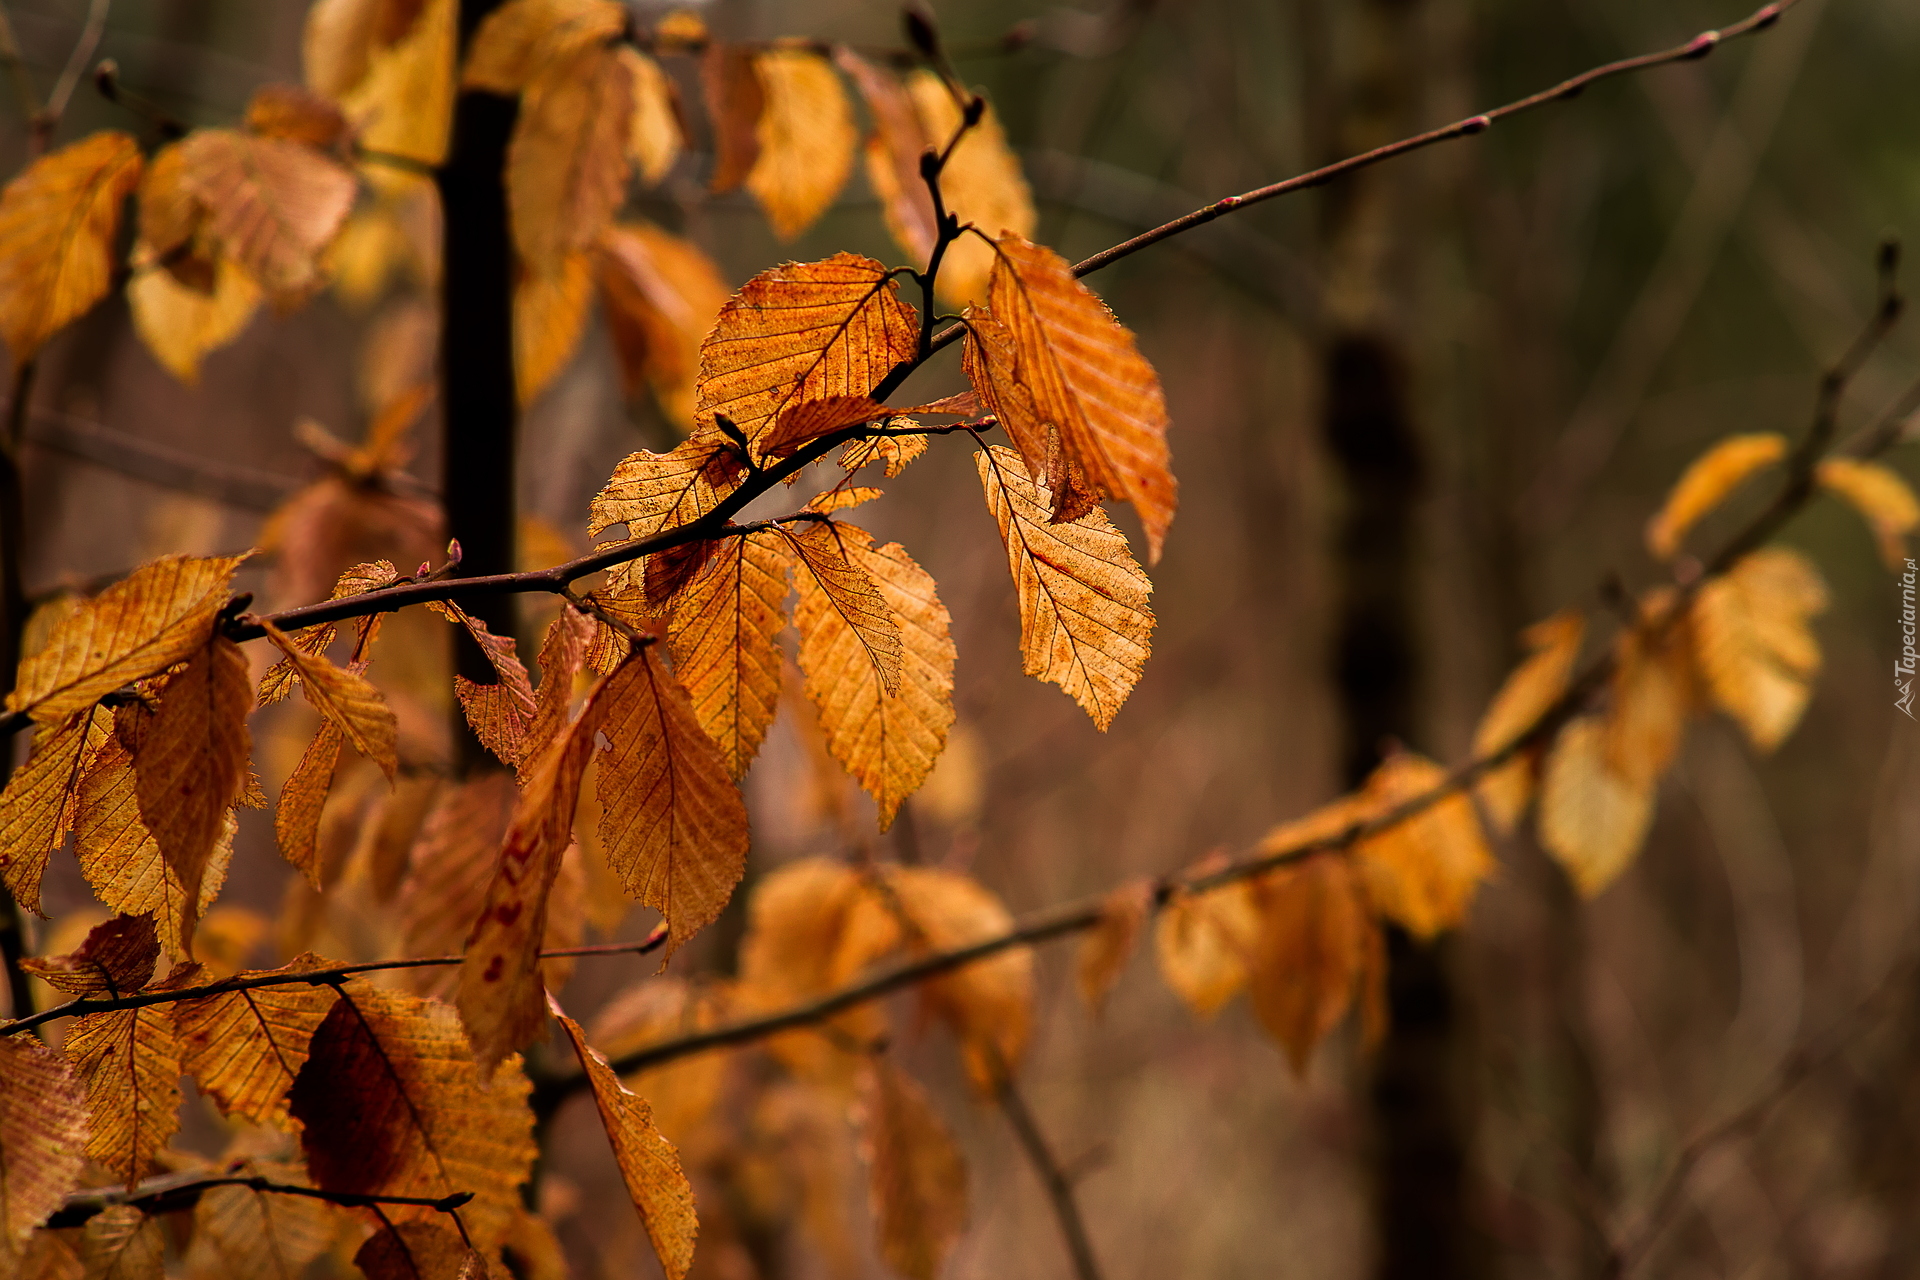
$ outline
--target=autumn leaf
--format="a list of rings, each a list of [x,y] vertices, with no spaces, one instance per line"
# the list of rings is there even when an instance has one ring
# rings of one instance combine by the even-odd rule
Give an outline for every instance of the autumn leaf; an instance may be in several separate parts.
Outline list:
[[[1086,710],[1098,728],[1105,730],[1141,675],[1148,656],[1154,617],[1147,603],[1152,584],[1130,555],[1125,538],[1097,509],[1066,525],[1049,523],[1050,494],[1032,480],[1018,453],[1003,446],[990,446],[975,455],[986,500],[1006,548],[1019,603],[1023,665],[1026,674],[1057,684]]]
[[[488,1269],[483,1255],[475,1263],[476,1255],[451,1227],[441,1225],[439,1220],[411,1220],[388,1226],[368,1237],[354,1255],[353,1264],[369,1280],[492,1280],[493,1273]]]
[[[835,50],[836,64],[852,78],[875,125],[863,146],[869,183],[880,200],[886,224],[897,244],[917,263],[926,264],[938,234],[932,202],[920,173],[920,159],[930,142],[911,95],[896,76],[873,65],[842,45]]]
[[[609,706],[603,728],[611,748],[599,764],[596,789],[603,812],[598,830],[606,856],[631,896],[660,911],[669,925],[668,955],[718,916],[744,872],[748,839],[746,812],[720,749],[702,728],[688,694],[650,646],[631,658],[610,680],[603,696]]]
[[[237,339],[258,311],[263,295],[255,280],[233,261],[223,256],[214,262],[212,293],[204,293],[180,282],[171,272],[153,264],[137,268],[127,287],[127,297],[136,331],[158,362],[185,385],[196,386],[201,363],[209,353]],[[146,246],[137,244],[134,255],[136,262],[157,257]]]
[[[121,1204],[109,1206],[88,1220],[82,1231],[79,1252],[86,1280],[159,1280],[163,1275],[165,1241],[159,1222],[134,1205]]]
[[[161,950],[151,916],[118,915],[91,929],[80,948],[71,954],[44,958],[24,958],[20,966],[65,994],[78,998],[123,996],[141,990],[151,979]]]
[[[206,208],[208,229],[226,253],[271,293],[298,295],[318,286],[318,257],[341,227],[358,190],[352,172],[322,153],[298,143],[221,129],[197,130],[180,144],[184,184]]]
[[[1475,731],[1472,750],[1475,758],[1484,758],[1507,748],[1517,737],[1536,724],[1565,692],[1586,630],[1583,616],[1569,609],[1528,628],[1521,637],[1529,655],[1507,678],[1483,715]],[[1521,756],[1486,772],[1476,785],[1476,793],[1496,826],[1503,831],[1511,831],[1531,797],[1535,764]]]
[[[33,357],[47,338],[90,309],[111,287],[122,205],[141,177],[142,159],[136,140],[124,132],[103,130],[35,160],[0,192],[0,330],[17,366]]]
[[[754,55],[753,69],[763,95],[763,106],[756,128],[758,154],[744,182],[782,240],[791,240],[810,227],[831,204],[845,183],[851,170],[855,137],[850,105],[838,75],[825,57],[808,49],[776,48]]]
[[[603,309],[629,398],[649,384],[673,421],[684,431],[693,428],[696,384],[701,344],[731,292],[716,266],[697,246],[647,223],[626,223],[608,227],[598,239],[597,277]]]
[[[1358,869],[1374,903],[1383,914],[1423,940],[1462,922],[1478,885],[1492,871],[1493,859],[1470,799],[1455,791],[1360,842],[1355,851]],[[1368,780],[1363,795],[1370,815],[1385,812],[1448,785],[1448,773],[1438,765],[1410,752],[1391,755]]]
[[[44,647],[21,662],[16,687],[6,700],[9,711],[25,711],[42,724],[61,720],[123,685],[161,672],[205,646],[216,615],[226,602],[228,582],[244,557],[200,558],[173,555],[149,562],[66,616],[51,631]]]
[[[1247,884],[1238,881],[1202,892],[1177,891],[1157,918],[1154,947],[1164,981],[1199,1017],[1210,1017],[1246,985],[1262,921]]]
[[[289,984],[226,992],[182,1001],[173,1006],[183,1072],[194,1078],[201,1092],[211,1098],[223,1114],[260,1125],[284,1125],[288,1115],[287,1096],[308,1054],[308,1045],[335,1002],[336,992],[325,983],[310,985]],[[307,971],[326,963],[307,953],[279,969],[244,971],[242,978]]]
[[[892,275],[880,262],[844,252],[820,262],[777,266],[753,278],[724,306],[702,346],[697,409],[702,422],[725,413],[758,449],[781,411],[803,401],[870,394],[897,364],[915,355],[919,331],[913,309],[900,300]]]
[[[1906,536],[1920,525],[1920,503],[1903,477],[1883,463],[1836,456],[1820,462],[1816,472],[1818,484],[1850,503],[1869,524],[1884,563],[1891,571],[1900,572],[1906,562]]]
[[[814,496],[807,504],[807,509],[824,515],[851,509],[884,496],[884,491],[878,488],[863,486],[837,487]]]
[[[753,52],[747,47],[714,41],[708,43],[701,65],[702,86],[712,128],[715,156],[708,189],[716,195],[738,188],[757,164],[759,146],[759,124],[766,99]]]
[[[89,1124],[85,1090],[67,1060],[28,1034],[0,1038],[0,1262],[25,1243],[30,1233],[48,1217],[78,1183],[83,1172]]]
[[[309,11],[303,57],[309,86],[338,102],[357,129],[360,145],[367,150],[405,157],[431,168],[446,157],[454,95],[458,0],[324,0]],[[379,166],[367,166],[368,179],[377,185],[395,180]]]
[[[845,864],[816,856],[786,862],[756,881],[748,906],[748,928],[741,944],[739,968],[743,998],[754,1008],[770,1010],[793,1006],[842,985],[877,954],[873,946],[848,934],[851,920],[866,891],[859,874]],[[840,1044],[872,1044],[884,1034],[885,1019],[873,1005],[862,1005],[844,1012],[829,1024],[839,1035],[824,1037],[807,1030],[770,1039],[767,1047],[802,1078],[825,1079],[845,1063]],[[890,930],[877,946],[885,950],[897,944],[897,930]]]
[[[688,694],[698,723],[719,748],[733,779],[743,778],[776,714],[781,684],[781,653],[776,639],[783,628],[793,555],[787,539],[776,531],[764,531],[724,540],[703,573],[678,596],[668,623],[668,639],[678,677]]]
[[[626,25],[626,14],[615,0],[508,0],[489,11],[474,33],[461,74],[461,86],[512,96],[526,90],[544,63],[617,39]]]
[[[812,573],[801,574],[794,620],[800,636],[799,661],[830,751],[876,801],[880,829],[887,830],[902,803],[924,782],[943,749],[954,718],[952,695],[955,654],[948,612],[938,597],[934,581],[897,542],[878,547],[864,530],[839,524],[810,524],[796,540]],[[817,569],[813,545],[824,545],[830,536],[847,565],[875,591],[892,627],[877,637],[871,636],[874,614],[864,596],[843,595],[826,584],[836,580]],[[886,677],[890,666],[896,676],[890,687]]]
[[[1651,822],[1655,794],[1652,780],[1618,774],[1610,762],[1608,726],[1600,716],[1582,716],[1563,727],[1548,755],[1542,780],[1539,825],[1543,846],[1564,867],[1583,896],[1594,896],[1614,880],[1638,852]]]
[[[737,483],[741,473],[735,448],[719,431],[707,426],[664,455],[639,450],[622,461],[592,503],[588,531],[594,537],[615,523],[626,525],[628,538],[641,539],[690,522],[708,513]]]
[[[1137,878],[1108,893],[1101,904],[1099,921],[1082,941],[1076,963],[1076,979],[1081,996],[1096,1015],[1102,1011],[1108,997],[1136,946],[1141,927],[1154,903],[1154,885],[1149,881]]]
[[[323,719],[282,788],[275,809],[275,832],[278,848],[287,862],[300,872],[316,892],[324,888],[319,853],[319,830],[345,738],[337,723]]]
[[[1158,377],[1104,303],[1073,276],[1071,266],[1056,253],[1009,232],[1000,239],[992,270],[987,313],[969,309],[968,373],[975,390],[998,417],[1026,461],[1028,471],[1051,490],[1054,522],[1076,520],[1103,497],[1129,501],[1142,521],[1151,563],[1156,561],[1178,500],[1166,439],[1168,421]]]
[[[884,464],[884,476],[889,479],[895,478],[908,464],[925,452],[928,446],[928,437],[923,434],[897,436],[878,436],[850,442],[843,450],[837,463],[850,473],[876,462]]]
[[[423,822],[398,903],[403,953],[411,955],[442,955],[462,951],[479,918],[501,846],[518,798],[513,778],[500,770],[483,770],[443,790]],[[457,987],[457,971],[425,967],[403,975],[403,984],[417,994],[432,994],[450,998]]]
[[[776,416],[773,426],[762,443],[762,451],[769,457],[787,457],[820,437],[849,426],[886,417],[889,411],[866,396],[836,396],[790,404]]]
[[[335,148],[347,135],[350,126],[338,106],[327,98],[297,85],[269,83],[256,89],[248,103],[244,118],[245,127],[254,134],[300,143],[324,151]]]
[[[1609,685],[1610,700],[1606,715],[1608,767],[1616,774],[1649,789],[1667,768],[1680,746],[1687,719],[1700,700],[1692,641],[1686,621],[1673,619],[1673,589],[1665,587],[1650,594],[1638,607],[1639,622],[1623,631],[1615,645],[1615,662]]]
[[[184,893],[181,934],[190,936],[206,868],[219,841],[228,811],[247,787],[251,738],[245,721],[254,701],[245,654],[231,641],[217,633],[162,690],[159,711],[134,756],[135,788],[141,823],[151,832]]]
[[[310,1172],[318,1188],[355,1193],[441,1197],[461,1190],[477,1197],[461,1211],[476,1248],[489,1249],[503,1237],[519,1204],[519,1189],[535,1159],[526,1083],[514,1059],[483,1083],[457,1013],[439,1002],[349,983],[310,1041],[309,1057],[297,1075],[290,1096],[290,1113],[304,1125],[302,1138]],[[397,1221],[422,1217],[434,1211],[389,1208],[389,1217]]]
[[[131,1188],[147,1174],[154,1158],[179,1126],[181,1052],[171,1008],[164,1004],[85,1015],[74,1022],[61,1049],[86,1085],[90,1123],[86,1154]],[[166,990],[192,986],[203,977],[198,965],[183,964],[153,989]]]
[[[1751,476],[1786,456],[1787,442],[1783,436],[1769,433],[1727,436],[1690,464],[1673,488],[1660,512],[1649,522],[1646,532],[1647,549],[1659,560],[1672,559],[1688,531],[1705,515],[1721,504]]]
[[[862,1145],[869,1165],[869,1192],[883,1260],[906,1280],[935,1280],[968,1218],[966,1162],[951,1132],[933,1108],[922,1088],[883,1058],[874,1062],[861,1078],[860,1111]]]
[[[655,1127],[648,1102],[628,1091],[610,1069],[606,1059],[589,1045],[578,1023],[569,1017],[548,997],[550,1010],[568,1036],[587,1079],[624,1182],[647,1231],[668,1280],[682,1280],[691,1266],[697,1227],[692,1189],[682,1169],[678,1153]]]
[[[566,254],[590,247],[623,201],[628,173],[628,141],[633,108],[630,66],[609,48],[596,44],[543,60],[526,86],[508,153],[506,180],[515,245],[525,264],[537,274],[555,274]]]
[[[358,671],[337,667],[322,654],[308,652],[271,622],[262,623],[269,639],[281,651],[299,674],[305,697],[359,753],[378,765],[391,783],[398,767],[396,719],[379,690]]]
[[[522,407],[533,402],[568,365],[585,330],[594,289],[593,258],[585,250],[568,249],[544,271],[523,267],[516,280],[513,299],[516,393]]]
[[[392,562],[383,559],[354,565],[338,575],[328,599],[337,600],[379,589],[393,584],[399,576]],[[258,705],[266,706],[287,696],[299,681],[299,670],[292,660],[283,656],[271,666],[260,681]],[[321,623],[289,633],[291,640],[309,654],[322,654],[333,644],[338,632],[336,623]],[[361,658],[370,647],[380,616],[376,614],[359,620],[356,652]]]
[[[308,1266],[330,1248],[339,1229],[336,1208],[316,1198],[258,1191],[246,1186],[217,1186],[203,1191],[194,1210],[192,1244],[187,1256],[188,1274],[197,1280],[219,1276],[258,1278],[262,1280],[299,1280],[308,1273]],[[305,1185],[306,1178],[300,1166],[270,1161],[250,1161],[243,1170],[282,1185]]]
[[[653,59],[630,47],[622,46],[617,53],[627,63],[633,86],[633,112],[628,140],[629,155],[647,185],[657,185],[672,167],[682,148],[683,131],[674,83]]]
[[[797,574],[798,598],[795,620],[806,619],[800,626],[804,646],[811,631],[821,632],[815,652],[824,661],[843,631],[856,645],[854,652],[867,661],[886,697],[899,694],[904,645],[900,621],[858,551],[870,546],[872,538],[863,531],[831,521],[815,521],[786,534],[804,571]],[[823,665],[820,681],[831,679]]]
[[[1034,233],[1037,221],[1033,198],[995,112],[989,104],[977,125],[967,131],[949,156],[939,178],[947,210],[994,240],[1006,233],[1023,240]],[[975,236],[964,236],[950,246],[939,275],[939,296],[951,305],[959,306],[982,301],[988,290],[989,275],[996,267],[994,250]],[[922,68],[908,77],[907,86],[928,144],[944,148],[959,130],[962,108],[938,73]]]
[[[14,899],[29,910],[40,912],[40,884],[52,853],[64,843],[76,820],[76,804],[83,770],[90,756],[89,737],[98,735],[94,721],[108,718],[104,711],[81,708],[57,723],[43,724],[36,729],[27,762],[12,774],[0,796],[0,879]]]
[[[1267,1030],[1280,1044],[1296,1077],[1304,1077],[1314,1047],[1340,1023],[1353,1003],[1365,969],[1370,933],[1375,929],[1351,864],[1343,857],[1322,855],[1279,869],[1263,878],[1253,891],[1261,919],[1249,967],[1249,1002]]]
[[[211,289],[213,263],[199,237],[206,223],[206,208],[186,182],[186,165],[182,146],[177,141],[158,149],[146,165],[137,187],[138,233],[133,265],[157,268],[194,293],[203,296]]]
[[[1723,576],[1704,582],[1693,599],[1690,615],[1697,661],[1713,700],[1742,726],[1751,742],[1762,751],[1772,750],[1791,732],[1803,712],[1822,660],[1809,620],[1827,608],[1826,587],[1817,569],[1799,553],[1780,547],[1768,547],[1744,557]]]
[[[307,82],[318,94],[337,99],[349,93],[367,76],[370,60],[411,36],[428,6],[417,0],[317,0],[308,13],[303,36],[303,63]]]

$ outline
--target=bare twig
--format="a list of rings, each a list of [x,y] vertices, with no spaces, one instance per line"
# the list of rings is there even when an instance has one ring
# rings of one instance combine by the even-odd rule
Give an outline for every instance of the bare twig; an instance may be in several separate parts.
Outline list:
[[[35,116],[32,123],[31,147],[35,155],[46,150],[76,87],[103,35],[111,0],[92,0],[85,24],[45,105]]]
[[[1072,1261],[1077,1280],[1103,1280],[1075,1195],[1072,1181],[1054,1154],[1011,1074],[1002,1067],[995,1089],[996,1099],[1007,1118],[1023,1151],[1046,1192]]]
[[[367,1208],[402,1206],[430,1208],[458,1219],[457,1210],[474,1199],[474,1192],[462,1191],[438,1198],[400,1195],[379,1195],[325,1190],[312,1187],[275,1182],[262,1176],[184,1174],[148,1180],[131,1188],[105,1188],[73,1192],[43,1225],[49,1229],[78,1227],[107,1208],[129,1204],[151,1215],[191,1209],[206,1191],[221,1187],[238,1186],[262,1193],[311,1198],[346,1207]]]

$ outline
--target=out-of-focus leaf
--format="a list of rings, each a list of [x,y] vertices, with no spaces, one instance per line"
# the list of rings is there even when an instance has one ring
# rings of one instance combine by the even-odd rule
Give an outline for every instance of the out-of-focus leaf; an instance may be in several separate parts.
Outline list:
[[[91,308],[111,288],[115,246],[123,203],[140,179],[143,162],[137,142],[127,133],[103,130],[35,160],[0,192],[0,329],[16,365],[32,358],[46,339]]]

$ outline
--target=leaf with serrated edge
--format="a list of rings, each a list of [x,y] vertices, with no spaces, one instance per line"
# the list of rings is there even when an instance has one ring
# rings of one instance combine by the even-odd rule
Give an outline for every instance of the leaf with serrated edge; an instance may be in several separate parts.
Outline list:
[[[1565,693],[1584,636],[1585,620],[1577,610],[1566,610],[1528,628],[1521,638],[1530,655],[1511,673],[1489,705],[1474,733],[1473,752],[1477,759],[1503,749],[1530,727]],[[1532,794],[1535,764],[1528,758],[1516,758],[1485,774],[1476,785],[1477,795],[1500,831],[1511,831]]]
[[[50,1215],[79,1181],[85,1164],[88,1123],[85,1089],[65,1058],[44,1046],[32,1034],[0,1038],[0,1262]]]
[[[926,451],[930,440],[923,434],[895,436],[878,436],[849,443],[839,457],[838,464],[850,473],[877,461],[884,464],[884,476],[889,479],[895,478],[906,466]]]
[[[187,1255],[187,1274],[195,1280],[210,1280],[217,1275],[251,1280],[303,1280],[310,1264],[329,1249],[340,1229],[340,1210],[316,1198],[255,1190],[247,1186],[207,1187],[194,1209],[192,1244]],[[250,1160],[243,1170],[282,1185],[305,1185],[307,1180],[299,1165]]]
[[[123,132],[103,130],[35,160],[0,192],[0,328],[16,367],[33,357],[46,339],[91,308],[112,288],[116,244],[123,202],[140,180],[143,160],[136,139]]]
[[[677,1151],[656,1129],[649,1103],[627,1090],[609,1067],[605,1057],[588,1045],[581,1027],[548,997],[549,1008],[569,1038],[587,1079],[623,1179],[669,1280],[682,1280],[691,1266],[697,1227],[692,1189],[682,1169]]]
[[[217,614],[225,602],[228,583],[244,556],[204,559],[168,555],[141,567],[61,619],[53,628],[44,647],[21,663],[15,688],[6,701],[9,711],[25,711],[42,724],[61,720],[123,685],[166,670],[204,645]]]
[[[668,624],[668,640],[679,679],[687,691],[700,724],[720,749],[732,778],[743,778],[776,715],[781,683],[781,655],[777,639],[786,622],[784,606],[789,590],[793,555],[788,541],[777,531],[764,531],[725,540],[707,567],[677,598]]]
[[[178,1128],[180,1048],[171,1007],[164,1004],[85,1015],[74,1023],[62,1048],[86,1086],[91,1124],[85,1152],[130,1188],[147,1174],[155,1156]],[[153,989],[180,989],[200,982],[205,975],[198,965],[184,964]]]
[[[1692,600],[1690,619],[1697,661],[1713,700],[1744,729],[1750,741],[1761,751],[1772,750],[1790,734],[1803,712],[1822,658],[1809,621],[1827,608],[1827,592],[1819,572],[1803,555],[1782,547],[1768,547],[1745,557],[1723,576],[1704,583]]]
[[[322,888],[318,841],[322,816],[345,739],[338,725],[330,720],[323,720],[281,789],[275,809],[275,831],[278,848],[288,863],[299,871],[316,891]]]
[[[809,622],[800,626],[804,650],[810,629],[829,628],[817,643],[826,645],[844,630],[857,644],[857,652],[869,663],[886,697],[899,694],[904,645],[900,621],[867,568],[864,557],[856,558],[854,553],[871,545],[871,537],[862,530],[830,521],[812,521],[787,534],[803,571],[796,574],[798,593],[797,621],[804,616]]]
[[[40,884],[52,853],[61,846],[75,823],[77,798],[84,768],[90,758],[90,728],[96,719],[110,719],[105,711],[81,709],[57,723],[38,726],[27,762],[13,773],[0,796],[0,879],[17,902],[37,914],[40,910]]]
[[[76,997],[119,997],[142,989],[151,979],[161,950],[151,916],[118,915],[94,927],[74,953],[60,956],[22,959],[20,966],[65,994]]]
[[[1125,538],[1099,510],[1063,526],[1048,523],[1049,494],[1031,480],[1018,454],[1000,445],[975,453],[988,507],[999,527],[1019,600],[1024,672],[1059,685],[1086,710],[1098,728],[1105,730],[1141,675],[1148,656],[1154,617],[1147,603],[1152,584],[1130,555]]]
[[[182,1070],[195,1079],[201,1092],[213,1099],[223,1115],[262,1125],[283,1124],[287,1116],[287,1095],[308,1053],[308,1044],[337,999],[333,989],[325,985],[289,984],[222,993],[179,1002],[172,1007],[180,1040]],[[327,963],[308,953],[277,970],[254,970],[237,975],[243,978],[305,971]]]
[[[893,1270],[908,1280],[934,1280],[965,1226],[968,1215],[966,1162],[951,1132],[933,1108],[923,1089],[882,1057],[861,1075],[861,1137],[870,1172],[870,1195],[882,1256]]]
[[[853,526],[833,525],[839,547],[850,564],[871,581],[894,620],[900,643],[897,681],[890,690],[864,639],[837,600],[814,575],[802,575],[794,621],[800,636],[799,662],[831,753],[876,800],[880,829],[887,830],[902,803],[926,780],[943,748],[954,717],[952,694],[955,655],[948,612],[938,597],[934,581],[896,542],[876,547],[870,534]]]
[[[754,66],[765,102],[757,124],[758,155],[744,183],[782,240],[791,240],[810,227],[833,201],[849,177],[856,138],[850,105],[838,75],[824,56],[811,50],[774,48],[755,55]]]
[[[762,450],[768,457],[787,457],[820,437],[845,427],[885,417],[891,412],[864,395],[851,396],[835,396],[791,403],[777,415],[772,428],[762,442]]]
[[[1249,1000],[1255,1012],[1281,1046],[1296,1077],[1304,1077],[1313,1048],[1337,1026],[1351,1006],[1365,967],[1368,931],[1373,928],[1351,866],[1344,858],[1322,855],[1275,871],[1254,888],[1261,919],[1250,967]]]
[[[1607,725],[1597,716],[1582,716],[1572,721],[1560,732],[1546,761],[1541,786],[1539,828],[1542,845],[1566,870],[1582,894],[1591,898],[1611,883],[1632,860],[1644,840],[1653,815],[1654,789],[1652,781],[1621,776],[1608,765]]]
[[[824,514],[828,514],[853,508],[884,496],[884,491],[878,488],[862,486],[837,487],[823,492],[808,501],[807,509]]]
[[[1661,510],[1649,522],[1645,533],[1648,549],[1658,560],[1672,559],[1686,533],[1706,514],[1721,504],[1753,474],[1785,457],[1788,444],[1783,436],[1770,433],[1735,435],[1723,439],[1689,465],[1671,491]]]
[[[356,671],[337,667],[322,655],[309,653],[270,621],[262,623],[269,638],[298,669],[306,699],[340,730],[345,740],[353,745],[358,752],[378,765],[391,783],[398,767],[396,719],[379,690]]]
[[[1904,567],[1906,558],[1905,538],[1920,524],[1920,503],[1904,478],[1883,463],[1835,456],[1821,462],[1816,473],[1820,485],[1844,499],[1867,521],[1886,567],[1897,573]]]
[[[718,916],[744,872],[748,838],[746,810],[719,748],[702,729],[687,693],[650,646],[624,665],[605,693],[609,709],[602,729],[612,748],[599,763],[596,788],[603,811],[599,831],[606,857],[632,897],[660,911],[669,925],[668,954]]]
[[[639,450],[622,461],[591,505],[588,533],[594,538],[613,524],[626,524],[628,538],[640,539],[689,523],[710,511],[735,487],[742,472],[733,445],[716,430],[707,426],[664,455]]]
[[[392,585],[399,576],[390,561],[380,560],[355,565],[339,575],[329,597],[336,600]],[[298,682],[298,671],[290,659],[283,656],[275,662],[261,679],[258,702],[263,707],[286,697]],[[289,633],[293,641],[310,654],[324,653],[337,637],[337,623],[321,623]],[[373,618],[361,619],[362,635],[358,647],[365,650],[371,642],[367,638]]]
[[[207,209],[208,227],[228,255],[270,292],[298,294],[319,284],[319,256],[343,225],[358,189],[352,173],[330,157],[302,144],[220,129],[205,129],[192,132],[181,144],[184,184]]]

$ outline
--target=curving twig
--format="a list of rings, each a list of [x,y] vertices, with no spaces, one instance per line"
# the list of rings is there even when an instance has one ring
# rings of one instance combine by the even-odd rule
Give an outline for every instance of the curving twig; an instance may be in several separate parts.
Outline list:
[[[184,1174],[151,1179],[131,1188],[106,1188],[72,1192],[43,1225],[47,1230],[77,1227],[111,1206],[131,1205],[150,1215],[192,1209],[207,1190],[236,1185],[258,1192],[312,1198],[347,1207],[379,1209],[388,1206],[428,1207],[459,1220],[458,1210],[474,1199],[474,1192],[460,1191],[439,1198],[398,1195],[381,1195],[325,1190],[307,1186],[275,1182],[262,1176]]]

